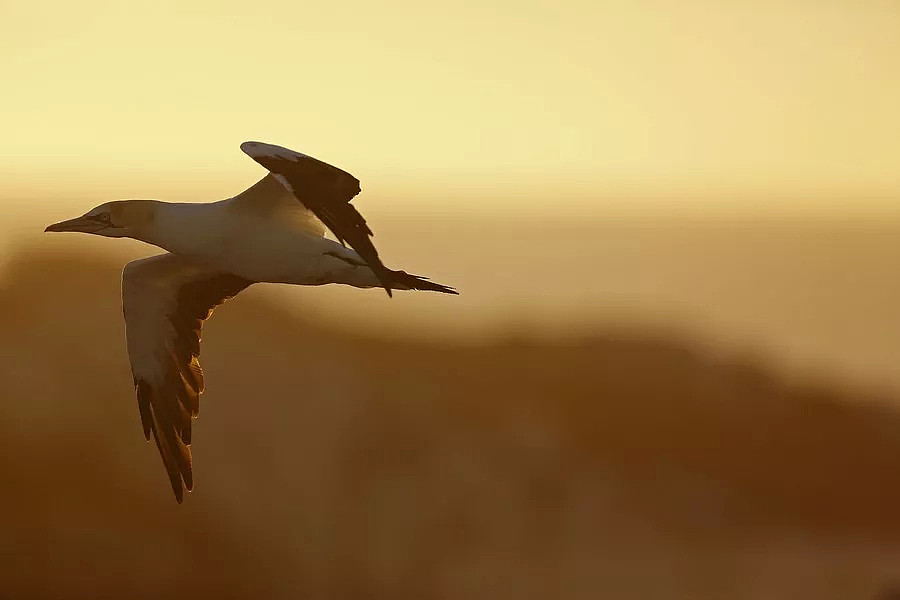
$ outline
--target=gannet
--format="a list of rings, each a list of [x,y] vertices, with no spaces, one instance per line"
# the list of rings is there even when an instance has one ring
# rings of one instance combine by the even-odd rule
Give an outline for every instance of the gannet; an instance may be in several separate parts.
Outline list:
[[[277,145],[245,141],[240,149],[269,171],[259,182],[232,198],[210,203],[169,203],[153,200],[125,200],[104,203],[79,217],[47,226],[48,232],[80,232],[114,238],[129,237],[162,248],[166,253],[130,262],[123,269],[122,292],[127,348],[144,436],[148,442],[152,435],[163,461],[177,502],[182,503],[185,490],[192,491],[191,422],[197,417],[204,381],[199,356],[202,323],[211,316],[213,309],[257,281],[303,285],[344,284],[362,288],[382,287],[390,297],[392,290],[424,290],[456,294],[455,289],[384,266],[371,240],[373,233],[350,200],[361,191],[359,181],[349,173],[309,156]],[[325,237],[326,227],[338,241]]]

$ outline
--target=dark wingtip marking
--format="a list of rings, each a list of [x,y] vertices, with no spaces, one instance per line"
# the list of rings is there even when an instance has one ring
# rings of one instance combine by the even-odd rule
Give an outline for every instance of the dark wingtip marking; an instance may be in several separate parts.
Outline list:
[[[168,449],[163,442],[161,444],[161,439],[155,428],[152,433],[163,462],[166,469],[171,488],[174,494],[176,500],[180,505],[183,501],[183,488],[181,475],[178,470],[173,457],[169,456]]]
[[[180,427],[180,422],[186,418],[188,431],[186,438],[190,439],[190,418],[176,399],[169,411],[164,403],[154,402],[154,393],[149,384],[142,380],[138,380],[136,385],[142,421],[147,438],[152,435],[167,473],[170,484],[176,500],[180,505],[183,501],[185,487],[190,491],[193,487],[191,448],[180,438],[185,434],[184,427]]]
[[[409,274],[404,271],[391,271],[389,273],[392,283],[400,285],[411,290],[432,291],[456,295],[460,293],[454,288],[433,282],[424,277]]]

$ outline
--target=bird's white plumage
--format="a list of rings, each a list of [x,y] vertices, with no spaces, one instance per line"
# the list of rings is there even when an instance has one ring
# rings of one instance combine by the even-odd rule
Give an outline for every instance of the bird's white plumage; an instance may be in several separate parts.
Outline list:
[[[292,187],[283,176],[270,173],[255,184],[236,196],[222,202],[232,213],[262,216],[266,218],[293,223],[314,234],[324,236],[327,228],[313,213],[297,200]]]
[[[284,203],[279,198],[267,203],[264,197],[256,196],[252,201],[239,197],[212,204],[177,204],[163,203],[156,207],[155,218],[141,239],[179,255],[187,257],[216,271],[234,274],[252,281],[306,285],[328,283],[342,283],[359,287],[377,287],[379,283],[371,270],[354,251],[324,236],[325,229],[321,222],[302,207]],[[283,189],[273,178],[270,183]]]
[[[295,192],[294,188],[291,184],[286,177],[280,174],[271,174],[289,193],[294,194]]]

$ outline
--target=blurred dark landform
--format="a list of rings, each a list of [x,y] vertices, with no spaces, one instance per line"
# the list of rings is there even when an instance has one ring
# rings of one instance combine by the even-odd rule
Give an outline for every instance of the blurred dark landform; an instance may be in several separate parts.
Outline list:
[[[0,283],[0,412],[2,506],[0,580],[2,597],[202,597],[527,598],[660,597],[709,598],[872,597],[900,571],[900,415],[885,407],[890,400],[814,382],[787,384],[756,363],[700,352],[687,340],[621,331],[550,343],[524,335],[469,344],[442,344],[420,330],[421,342],[389,340],[328,330],[266,301],[252,288],[218,310],[205,329],[202,362],[208,382],[194,434],[195,492],[176,506],[155,448],[143,440],[125,349],[119,285],[122,264],[97,257],[30,255],[15,260]]]

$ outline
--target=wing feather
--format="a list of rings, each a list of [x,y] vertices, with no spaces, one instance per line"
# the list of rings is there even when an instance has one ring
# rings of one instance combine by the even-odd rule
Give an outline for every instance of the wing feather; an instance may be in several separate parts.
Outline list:
[[[304,154],[278,146],[256,142],[246,142],[240,146],[243,151],[277,177],[282,178],[286,188],[308,209],[321,220],[342,244],[349,244],[373,271],[389,295],[391,291],[392,272],[383,264],[371,239],[374,235],[361,214],[350,202],[361,190],[360,183],[356,177],[334,166]]]
[[[334,166],[304,154],[279,146],[257,142],[244,142],[240,148],[258,163],[270,171],[270,175],[304,207],[310,211],[332,232],[339,242],[352,248],[373,272],[389,296],[392,289],[415,289],[457,294],[453,288],[428,281],[423,278],[400,271],[389,269],[383,264],[371,239],[375,235],[362,216],[350,201],[361,191],[359,179]]]
[[[215,307],[253,283],[233,275],[213,272],[184,258],[169,253],[128,263],[123,272],[123,308],[126,324],[126,338],[144,435],[147,440],[152,436],[157,446],[177,501],[182,502],[185,489],[191,490],[193,486],[192,463],[190,448],[192,419],[198,415],[200,395],[204,389],[203,374],[199,363],[200,337],[203,321],[211,315]]]

